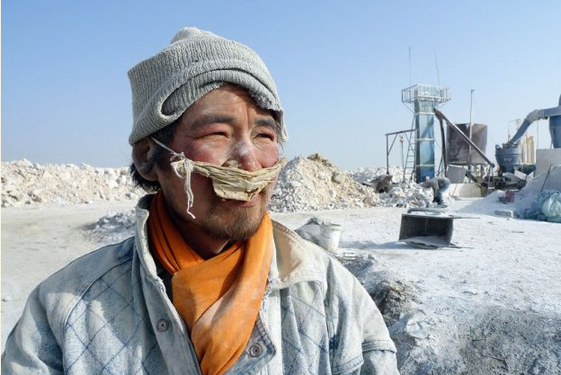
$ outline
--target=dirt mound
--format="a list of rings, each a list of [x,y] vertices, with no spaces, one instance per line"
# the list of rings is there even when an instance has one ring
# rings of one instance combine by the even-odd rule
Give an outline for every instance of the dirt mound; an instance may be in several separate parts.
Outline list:
[[[392,167],[388,176],[386,168],[362,168],[352,172],[342,171],[321,155],[316,153],[306,157],[299,156],[288,163],[279,176],[270,205],[271,210],[275,212],[288,212],[359,208],[376,206],[397,207],[427,207],[433,198],[418,185],[413,182],[401,182],[402,168]],[[380,177],[390,177],[383,179],[391,183],[386,184],[386,192],[380,193],[376,187],[376,181],[381,181]]]
[[[379,199],[373,190],[353,180],[349,173],[340,170],[328,160],[319,154],[314,154],[306,158],[299,156],[288,163],[279,176],[270,205],[271,210],[277,212],[287,212],[368,207],[375,206],[379,203]]]
[[[286,212],[358,208],[377,206],[398,207],[426,207],[431,200],[431,196],[414,182],[401,182],[403,171],[398,167],[391,167],[389,176],[385,168],[362,168],[352,172],[343,171],[321,155],[316,153],[308,157],[299,156],[290,161],[279,176],[270,205],[271,212]],[[136,200],[145,193],[142,190],[134,187],[127,168],[97,168],[84,164],[79,166],[71,164],[62,165],[38,164],[25,160],[2,163],[2,207],[29,205],[90,203],[96,201]]]
[[[87,203],[100,200],[137,200],[143,192],[134,188],[130,176],[126,167],[120,168],[95,168],[85,164],[78,166],[71,164],[61,165],[39,164],[24,160],[9,162],[2,162],[1,178],[2,186],[2,207],[44,204],[66,204]]]

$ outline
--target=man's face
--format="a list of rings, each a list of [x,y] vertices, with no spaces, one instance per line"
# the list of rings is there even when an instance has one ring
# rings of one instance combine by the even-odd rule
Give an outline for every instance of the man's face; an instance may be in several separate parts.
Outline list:
[[[200,99],[183,114],[177,127],[170,147],[177,152],[183,152],[187,158],[196,161],[202,161],[218,165],[231,166],[250,171],[271,167],[278,161],[279,151],[274,119],[270,111],[258,107],[246,91],[236,86],[225,86],[209,93]],[[247,239],[257,230],[267,206],[273,189],[272,183],[249,202],[222,199],[214,193],[211,179],[192,173],[191,185],[194,196],[194,204],[190,211],[197,217],[193,220],[186,212],[187,199],[184,187],[184,180],[176,176],[167,163],[166,167],[156,167],[156,173],[174,222],[185,229],[194,226],[211,237],[236,241]]]

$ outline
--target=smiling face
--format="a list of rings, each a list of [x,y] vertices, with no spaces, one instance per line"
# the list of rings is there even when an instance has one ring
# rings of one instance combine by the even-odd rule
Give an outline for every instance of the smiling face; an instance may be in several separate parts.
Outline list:
[[[232,166],[249,171],[253,171],[275,165],[279,157],[276,124],[271,112],[258,107],[248,93],[242,88],[229,85],[212,91],[200,99],[185,111],[177,125],[173,139],[169,147],[177,152],[183,152],[188,159],[226,166]],[[235,241],[247,239],[257,230],[267,206],[273,189],[272,183],[249,202],[221,199],[214,193],[211,180],[198,174],[191,174],[191,186],[194,196],[194,205],[190,210],[197,219],[192,219],[186,212],[187,198],[184,189],[184,180],[176,176],[167,162],[164,166],[156,166],[154,171],[160,184],[175,225],[191,239],[198,234],[216,239]]]

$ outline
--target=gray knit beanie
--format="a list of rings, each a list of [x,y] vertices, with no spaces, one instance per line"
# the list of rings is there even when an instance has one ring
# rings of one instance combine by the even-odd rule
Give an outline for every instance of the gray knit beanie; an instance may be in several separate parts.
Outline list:
[[[184,28],[178,32],[167,47],[157,54],[139,63],[128,72],[131,85],[133,113],[133,127],[129,139],[131,145],[145,137],[169,125],[179,118],[192,104],[209,92],[230,83],[246,88],[259,107],[273,111],[274,117],[280,128],[280,141],[285,142],[288,137],[283,121],[283,113],[274,82],[263,61],[252,49],[237,42],[220,37],[212,33],[194,28]]]

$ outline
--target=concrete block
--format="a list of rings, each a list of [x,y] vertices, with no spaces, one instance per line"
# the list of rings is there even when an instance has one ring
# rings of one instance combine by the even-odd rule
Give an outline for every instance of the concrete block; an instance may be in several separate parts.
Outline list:
[[[536,152],[536,170],[533,175],[538,176],[546,173],[549,169],[550,165],[556,167],[561,165],[561,149],[537,149]]]
[[[469,198],[482,197],[482,191],[480,187],[475,184],[471,183],[457,183],[455,184],[451,184],[450,188],[446,192],[449,196],[453,197],[464,198]]]

